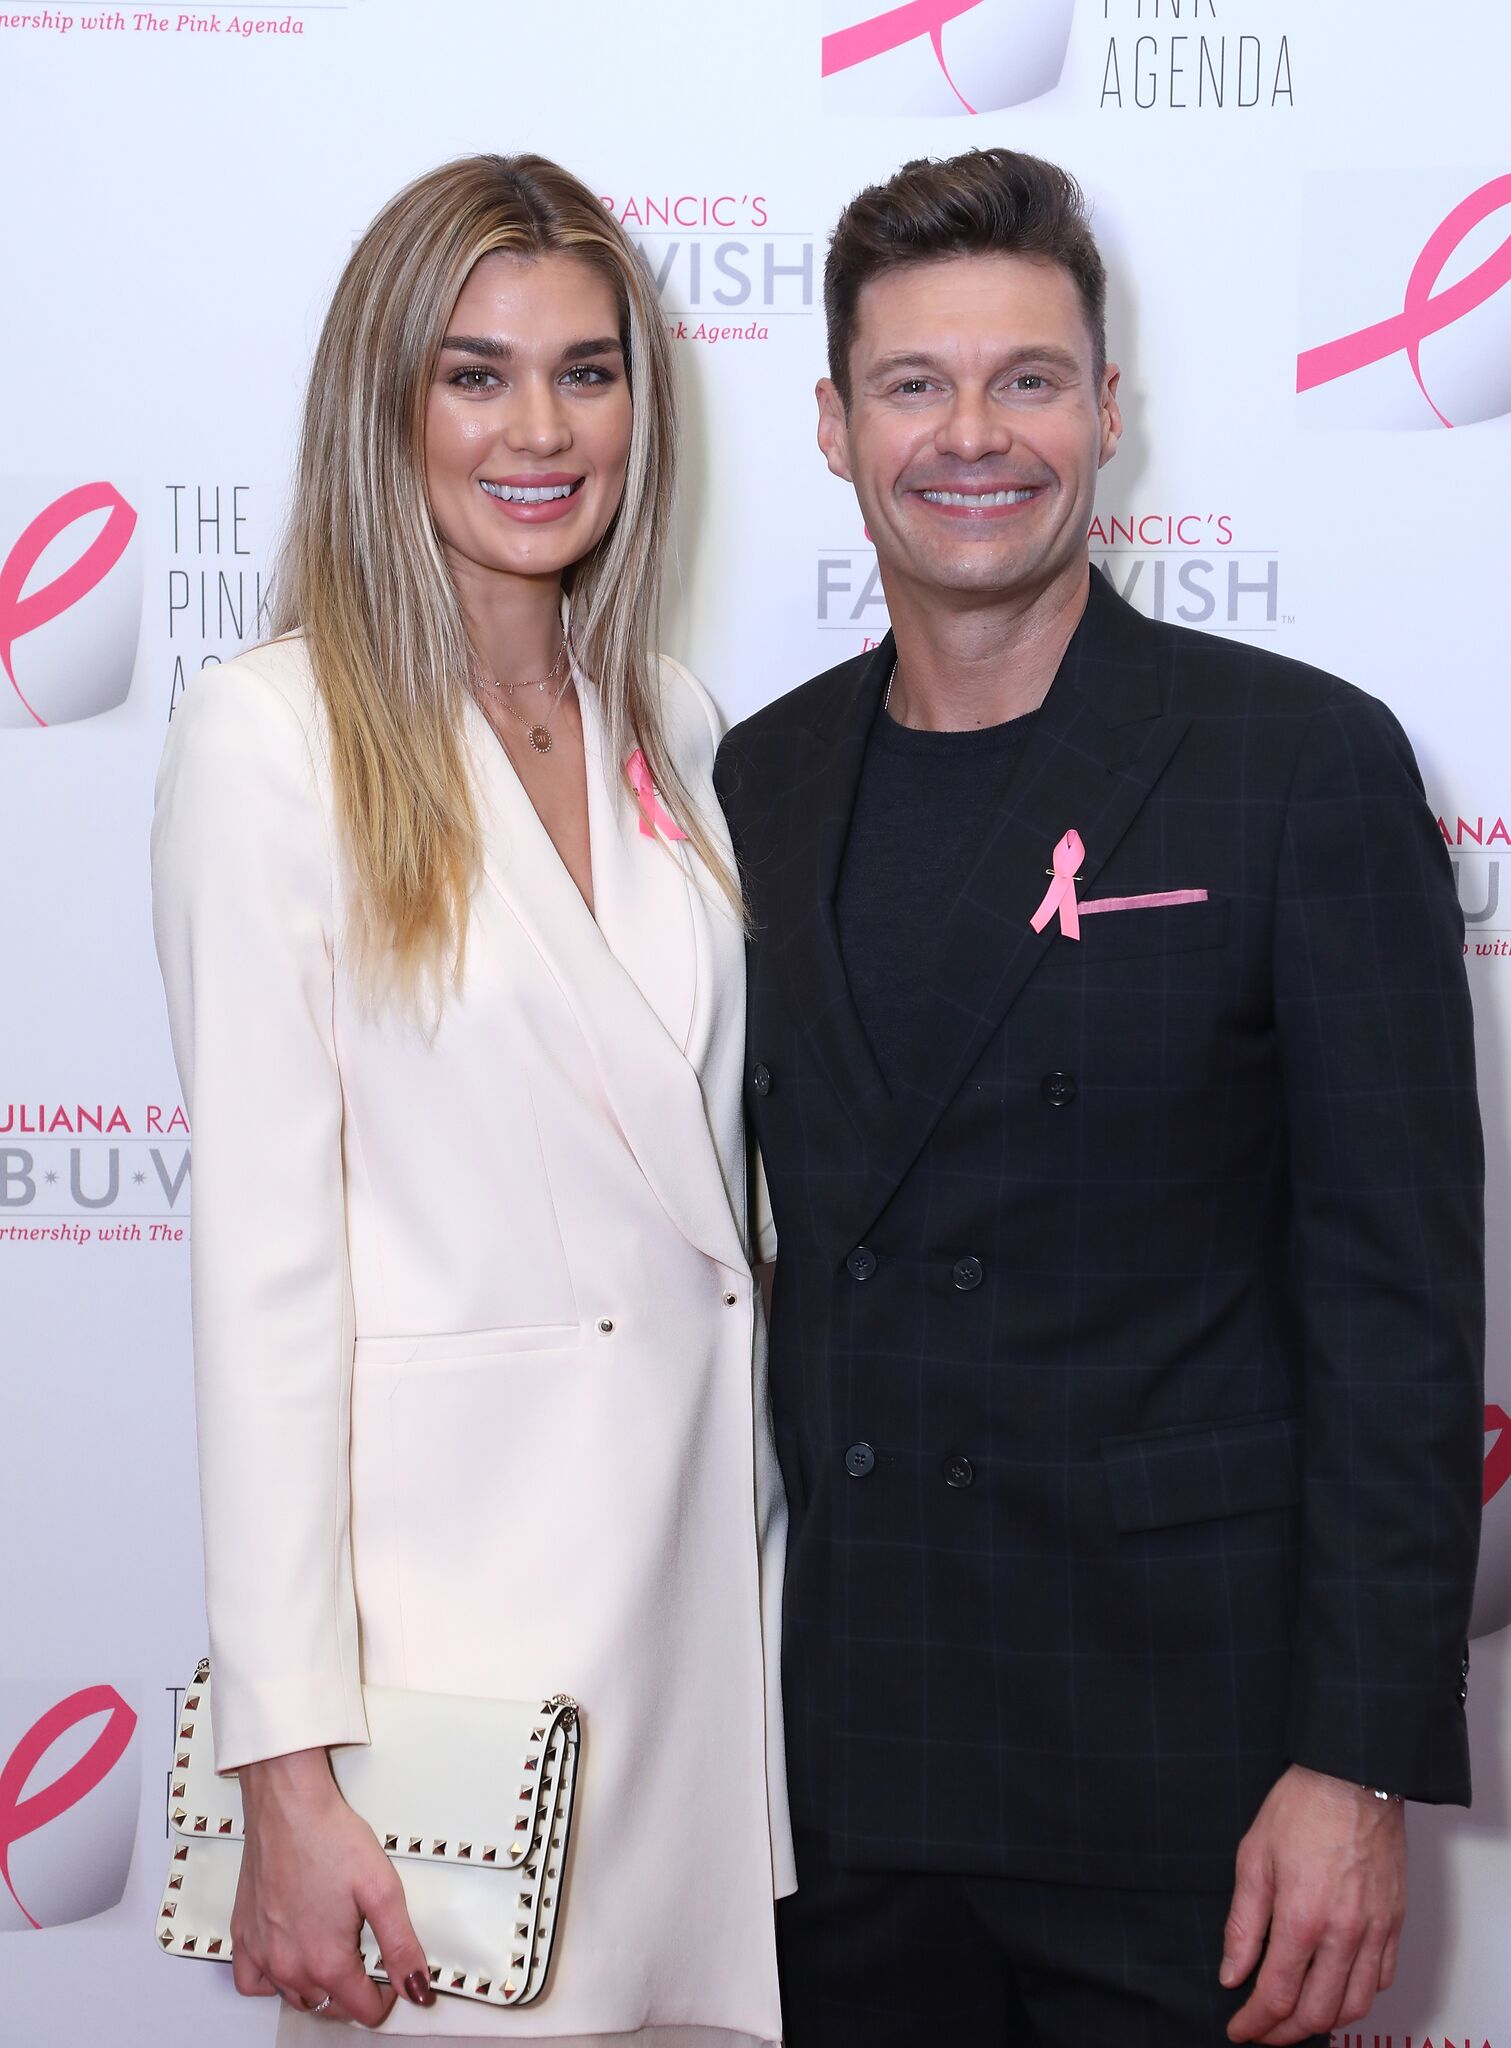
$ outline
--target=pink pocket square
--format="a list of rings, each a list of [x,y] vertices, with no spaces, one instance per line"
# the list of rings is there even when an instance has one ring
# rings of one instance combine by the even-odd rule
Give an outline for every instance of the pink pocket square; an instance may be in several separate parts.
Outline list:
[[[1156,909],[1204,902],[1208,900],[1208,892],[1204,889],[1184,889],[1145,894],[1080,900],[1078,908],[1081,915]]]

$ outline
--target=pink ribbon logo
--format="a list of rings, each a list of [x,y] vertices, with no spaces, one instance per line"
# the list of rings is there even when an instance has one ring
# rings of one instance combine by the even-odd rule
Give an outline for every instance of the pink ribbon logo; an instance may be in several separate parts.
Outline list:
[[[826,78],[890,52],[925,35],[929,38],[942,74],[967,114],[976,112],[960,92],[949,72],[943,49],[943,28],[948,22],[975,9],[983,0],[907,0],[902,4],[826,36],[822,40],[822,76]]]
[[[1085,853],[1084,844],[1074,827],[1066,832],[1053,849],[1053,880],[1031,921],[1032,930],[1041,933],[1058,912],[1061,935],[1068,939],[1079,940],[1081,935],[1075,884]]]
[[[642,750],[637,748],[626,764],[626,772],[640,809],[639,831],[642,837],[654,837],[658,828],[669,841],[684,841],[689,837],[659,803]]]
[[[101,481],[80,486],[59,497],[26,526],[0,569],[0,663],[15,694],[38,727],[48,723],[27,700],[15,676],[11,654],[17,639],[62,615],[102,582],[123,556],[136,527],[137,514],[111,484]],[[37,590],[23,596],[24,585],[49,545],[75,521],[103,509],[107,514],[106,523],[75,562]]]
[[[1461,280],[1434,295],[1434,288],[1450,258],[1473,229],[1511,202],[1510,173],[1492,180],[1461,201],[1427,240],[1409,275],[1402,312],[1354,333],[1301,353],[1297,359],[1297,393],[1303,393],[1404,351],[1417,384],[1432,411],[1445,428],[1453,425],[1427,392],[1420,364],[1421,342],[1479,308],[1511,281],[1511,236]]]
[[[1511,1478],[1511,1418],[1499,1405],[1488,1405],[1485,1410],[1484,1426],[1487,1436],[1496,1431],[1496,1439],[1485,1452],[1482,1504],[1487,1505]]]
[[[8,1866],[11,1846],[58,1818],[100,1785],[124,1755],[137,1725],[137,1715],[112,1687],[98,1684],[74,1693],[43,1714],[23,1736],[0,1773],[0,1877],[31,1927],[41,1927],[17,1895]],[[102,1712],[110,1716],[86,1753],[50,1783],[27,1796],[21,1796],[34,1768],[58,1738],[79,1724]]]

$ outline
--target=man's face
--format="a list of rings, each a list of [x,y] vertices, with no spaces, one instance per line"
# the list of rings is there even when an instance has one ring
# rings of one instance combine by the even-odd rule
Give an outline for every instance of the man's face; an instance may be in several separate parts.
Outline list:
[[[852,482],[888,582],[963,599],[1036,595],[1084,557],[1097,471],[1114,453],[1121,431],[1115,365],[1096,378],[1092,342],[1075,285],[1066,270],[1048,260],[1014,255],[975,255],[921,262],[879,275],[862,288],[850,361],[851,402],[848,414],[829,379],[819,384],[819,442],[832,472]]]

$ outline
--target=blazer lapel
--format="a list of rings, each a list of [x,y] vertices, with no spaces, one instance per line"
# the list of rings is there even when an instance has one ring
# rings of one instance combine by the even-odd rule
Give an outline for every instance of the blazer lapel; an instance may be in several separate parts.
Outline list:
[[[890,633],[860,670],[852,687],[834,700],[814,727],[810,768],[785,792],[788,826],[781,852],[771,868],[773,906],[780,905],[781,923],[772,936],[779,947],[794,1016],[808,1038],[824,1075],[859,1131],[869,1141],[889,1094],[854,1005],[844,968],[834,901],[870,729],[895,655]]]
[[[1093,881],[1127,830],[1190,725],[1189,717],[1167,713],[1152,634],[1146,621],[1093,572],[1088,604],[1045,701],[1013,786],[1010,806],[946,916],[935,973],[920,991],[911,1047],[893,1100],[882,1121],[860,1215],[846,1243],[863,1236],[923,1147],[939,1118],[1051,947],[1066,944],[1056,916],[1037,934],[1030,923],[1050,884],[1053,849],[1069,828],[1078,831],[1085,845],[1078,895]]]
[[[710,1128],[698,1074],[685,1055],[700,963],[699,920],[694,913],[683,851],[639,835],[634,803],[622,777],[606,778],[593,686],[579,679],[587,755],[590,842],[598,922],[589,911],[483,713],[469,705],[469,725],[483,818],[485,881],[500,895],[565,996],[597,1067],[610,1111],[662,1207],[690,1242],[719,1263],[743,1270],[745,1255]]]

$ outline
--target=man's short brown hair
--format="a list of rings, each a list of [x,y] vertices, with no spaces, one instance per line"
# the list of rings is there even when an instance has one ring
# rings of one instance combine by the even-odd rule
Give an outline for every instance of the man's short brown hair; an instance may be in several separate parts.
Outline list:
[[[1085,198],[1076,180],[1056,164],[1003,148],[986,148],[942,160],[912,159],[887,181],[861,191],[844,210],[831,238],[825,267],[824,290],[830,375],[847,409],[850,403],[850,360],[861,290],[870,279],[901,266],[962,255],[1003,254],[1041,257],[1062,266],[1076,286],[1092,341],[1098,382],[1105,367],[1106,272],[1090,228]]]

